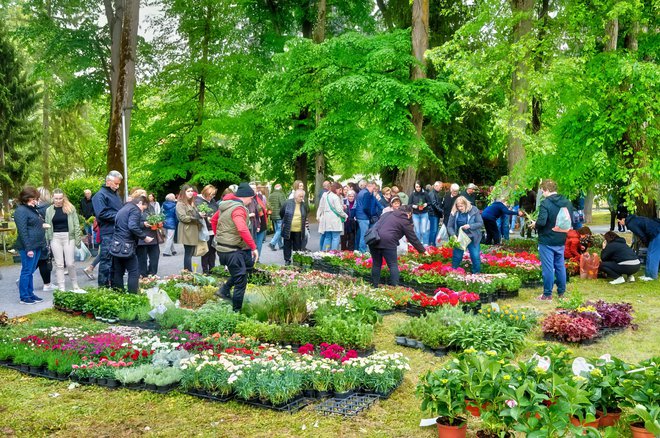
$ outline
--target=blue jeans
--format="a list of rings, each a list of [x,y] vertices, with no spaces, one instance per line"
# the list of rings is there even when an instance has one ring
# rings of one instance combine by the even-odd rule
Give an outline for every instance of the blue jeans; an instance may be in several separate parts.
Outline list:
[[[325,251],[326,241],[326,233],[321,233],[320,235],[319,246],[319,250],[321,251]]]
[[[283,240],[281,234],[282,219],[278,220],[273,220],[274,225],[274,229],[275,231],[273,236],[270,242],[270,244],[276,247],[282,248],[283,246]]]
[[[339,248],[340,239],[341,231],[328,231],[323,234],[324,238],[322,238],[324,241],[324,247],[321,248],[321,251],[338,250]]]
[[[261,256],[261,252],[262,246],[266,236],[266,231],[265,229],[261,231],[260,231],[255,234],[255,243],[257,247],[258,253]]]
[[[370,222],[368,219],[364,220],[358,219],[359,232],[356,238],[356,241],[359,236],[358,246],[357,244],[356,247],[359,251],[363,253],[368,251],[368,248],[365,242],[364,237],[370,227]]]
[[[33,257],[28,257],[27,252],[29,251],[22,250],[18,250],[21,258],[21,268],[19,280],[19,292],[20,300],[28,300],[35,296],[34,293],[33,274],[37,268],[40,256],[41,250],[39,249],[33,251]]]
[[[498,224],[500,233],[503,240],[509,240],[509,236],[510,224],[508,216],[504,216],[499,219],[498,220]]]
[[[412,214],[415,232],[418,238],[422,243],[428,243],[429,218],[428,213],[423,213],[419,214]]]
[[[566,273],[564,261],[564,256],[565,246],[557,246],[539,245],[539,255],[541,263],[543,282],[543,295],[548,296],[552,296],[553,285],[556,280],[557,288],[557,293],[560,297],[565,293],[566,287]]]
[[[645,274],[646,276],[654,279],[658,279],[658,273],[660,261],[660,234],[653,239],[649,243],[647,251],[647,255],[645,269]]]
[[[480,246],[475,244],[473,241],[467,247],[470,257],[472,264],[472,273],[480,273]],[[463,258],[464,250],[458,248],[454,248],[452,255],[452,268],[458,268]]]
[[[101,246],[99,252],[100,260],[98,266],[98,274],[97,281],[99,287],[111,287],[112,271],[112,256],[109,251],[112,239],[112,236],[102,236]]]
[[[439,225],[439,218],[436,216],[429,216],[429,228],[428,245],[436,247],[435,243],[439,229],[438,227]]]

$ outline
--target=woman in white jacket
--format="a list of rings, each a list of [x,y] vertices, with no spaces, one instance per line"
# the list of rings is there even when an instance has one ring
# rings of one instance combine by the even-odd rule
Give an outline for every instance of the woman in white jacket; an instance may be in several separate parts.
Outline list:
[[[319,201],[317,211],[317,218],[319,225],[318,233],[325,234],[324,247],[319,249],[322,251],[339,250],[340,238],[344,228],[343,224],[348,216],[344,209],[345,207],[341,198],[342,186],[337,182],[331,184],[330,190],[323,195]]]

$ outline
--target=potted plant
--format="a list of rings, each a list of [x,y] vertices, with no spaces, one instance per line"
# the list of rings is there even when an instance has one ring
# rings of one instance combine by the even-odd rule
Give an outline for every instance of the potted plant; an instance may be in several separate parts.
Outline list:
[[[159,213],[157,214],[152,214],[147,216],[146,221],[149,225],[152,231],[153,230],[157,230],[157,229],[162,227],[163,226],[163,222],[165,218],[163,214]]]
[[[115,377],[121,384],[127,388],[131,389],[135,389],[141,386],[142,381],[147,371],[152,366],[148,365],[140,365],[142,366],[118,368],[115,372]]]
[[[433,372],[429,371],[421,377],[416,389],[417,394],[422,400],[421,409],[439,416],[436,421],[440,438],[462,438],[466,436],[467,424],[465,417],[465,393],[459,371],[444,368]]]
[[[660,408],[657,404],[649,408],[642,405],[636,405],[634,411],[634,419],[639,421],[635,421],[630,424],[630,428],[633,436],[633,438],[648,438],[660,436]]]
[[[629,420],[630,427],[634,437],[644,438],[659,434],[660,432],[652,430],[658,425],[658,416],[660,413],[660,408],[658,404],[658,388],[660,388],[660,365],[652,360],[642,361],[634,370],[627,372],[625,377],[620,382],[621,387],[619,390],[624,398],[621,405],[633,408],[634,415]]]

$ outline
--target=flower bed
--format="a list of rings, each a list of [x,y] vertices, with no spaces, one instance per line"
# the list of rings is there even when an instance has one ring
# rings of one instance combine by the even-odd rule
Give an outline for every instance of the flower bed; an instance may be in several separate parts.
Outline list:
[[[542,323],[542,329],[545,337],[550,340],[557,340],[563,342],[574,342],[581,343],[588,342],[628,327],[637,328],[632,322],[633,307],[628,303],[610,303],[601,300],[594,302],[587,302],[583,304],[575,303],[564,303],[562,308],[546,317]]]

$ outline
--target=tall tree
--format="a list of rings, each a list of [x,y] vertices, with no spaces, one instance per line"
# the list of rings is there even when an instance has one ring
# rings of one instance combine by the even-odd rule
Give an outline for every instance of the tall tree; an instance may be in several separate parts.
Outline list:
[[[38,156],[40,150],[36,134],[36,128],[33,113],[36,108],[39,98],[36,84],[27,76],[22,63],[13,44],[9,39],[4,28],[4,24],[0,22],[0,188],[2,192],[4,213],[9,214],[9,198],[14,195],[27,178],[27,170],[30,162]]]

